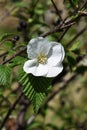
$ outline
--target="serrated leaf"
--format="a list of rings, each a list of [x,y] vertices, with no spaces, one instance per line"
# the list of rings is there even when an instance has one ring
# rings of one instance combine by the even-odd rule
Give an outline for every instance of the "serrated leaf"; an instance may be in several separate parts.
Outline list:
[[[17,56],[11,60],[10,63],[11,68],[12,67],[23,64],[26,60],[26,58],[19,56]]]
[[[4,43],[4,47],[6,51],[11,51],[13,46],[12,42],[10,41],[5,41]]]
[[[40,108],[40,107],[42,103],[46,97],[48,93],[49,89],[51,85],[51,79],[42,77],[36,77],[30,74],[26,74],[25,72],[21,72],[19,78],[20,76],[20,81],[19,81],[23,86],[23,91],[24,93],[27,97],[32,103],[34,108],[35,113],[37,113],[39,108]]]
[[[11,69],[10,67],[4,65],[0,65],[0,85],[9,86],[10,81]]]
[[[13,35],[13,33],[5,33],[1,36],[0,37],[0,42],[7,38],[8,37]]]

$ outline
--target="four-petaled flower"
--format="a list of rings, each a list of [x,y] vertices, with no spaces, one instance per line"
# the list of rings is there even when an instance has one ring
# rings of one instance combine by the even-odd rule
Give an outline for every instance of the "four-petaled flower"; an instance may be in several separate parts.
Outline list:
[[[64,58],[65,54],[64,48],[63,47],[60,43],[56,42],[50,42],[46,39],[42,37],[37,37],[39,38],[35,38],[31,40],[30,40],[29,44],[27,46],[27,50],[28,58],[31,60],[26,61],[24,64],[23,68],[25,72],[30,74],[30,73],[35,76],[51,77],[54,77],[58,75],[63,69],[62,62]]]

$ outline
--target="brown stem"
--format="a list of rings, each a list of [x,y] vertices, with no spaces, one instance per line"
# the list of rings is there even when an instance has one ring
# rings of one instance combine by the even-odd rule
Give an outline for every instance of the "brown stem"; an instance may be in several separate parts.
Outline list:
[[[2,129],[8,118],[16,106],[20,100],[20,99],[23,95],[23,94],[22,92],[13,104],[9,110],[2,123],[0,127],[0,130]]]
[[[25,47],[12,56],[1,63],[2,64],[4,64],[8,62],[14,58],[18,55],[25,51],[26,49],[26,47]]]
[[[74,41],[82,34],[87,30],[87,27],[85,27],[72,39],[67,45],[67,47],[71,46]]]
[[[69,29],[71,27],[67,27],[69,28],[66,28],[58,39],[57,41],[60,42],[66,33]]]
[[[42,35],[40,36],[45,37],[49,35],[57,32],[58,31],[62,31],[63,29],[67,29],[66,28],[71,26],[75,24],[75,22],[74,22],[67,24],[60,27],[59,26],[54,28],[54,29],[51,30],[47,32],[42,34]]]
[[[61,21],[63,21],[62,17],[61,17],[59,9],[58,9],[53,0],[51,0],[52,3],[55,9],[57,14],[59,17]]]

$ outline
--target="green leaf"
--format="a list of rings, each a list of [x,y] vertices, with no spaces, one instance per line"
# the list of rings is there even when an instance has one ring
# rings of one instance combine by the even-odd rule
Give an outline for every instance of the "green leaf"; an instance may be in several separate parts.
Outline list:
[[[23,64],[26,60],[26,58],[19,56],[17,56],[11,60],[10,63],[11,68],[12,67]]]
[[[59,128],[55,125],[48,123],[50,124],[45,125],[49,128],[52,128],[52,130],[59,130]]]
[[[52,79],[41,77],[36,77],[30,74],[26,74],[26,73],[22,71],[19,75],[21,75],[19,77],[20,81],[19,81],[23,86],[23,91],[24,93],[27,97],[32,103],[34,108],[34,112],[37,113],[39,108],[40,108],[40,107],[42,103],[46,97],[48,93],[51,86],[51,81]]]
[[[71,48],[68,50],[73,51],[80,49],[81,45],[80,42],[75,42],[71,47]]]
[[[0,65],[0,85],[9,86],[10,81],[11,69],[10,67],[4,65]]]
[[[16,2],[15,5],[17,7],[23,7],[21,8],[25,7],[29,7],[28,6],[27,2]]]
[[[4,43],[4,47],[6,51],[11,51],[13,46],[12,42],[10,41],[5,41]]]
[[[3,93],[3,88],[4,87],[0,86],[0,97]]]
[[[34,121],[34,122],[27,126],[26,130],[32,130],[38,128],[38,127],[42,129],[40,130],[43,130],[43,126],[41,122],[38,121]]]
[[[5,33],[1,36],[0,37],[0,42],[7,38],[8,37],[13,35],[13,33]]]
[[[86,73],[87,67],[87,66],[81,66],[83,65],[79,66],[78,66],[76,70],[77,73],[84,74],[85,71]]]
[[[76,65],[76,57],[74,53],[72,52],[67,52],[66,55],[69,66],[71,70],[71,71],[75,69]]]
[[[76,6],[78,4],[79,0],[72,0],[72,1]]]

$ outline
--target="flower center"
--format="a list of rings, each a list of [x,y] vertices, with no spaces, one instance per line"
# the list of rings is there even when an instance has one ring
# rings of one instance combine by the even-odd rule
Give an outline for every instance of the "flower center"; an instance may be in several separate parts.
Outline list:
[[[37,57],[38,63],[45,64],[46,64],[47,60],[47,57],[43,54],[41,54]]]

